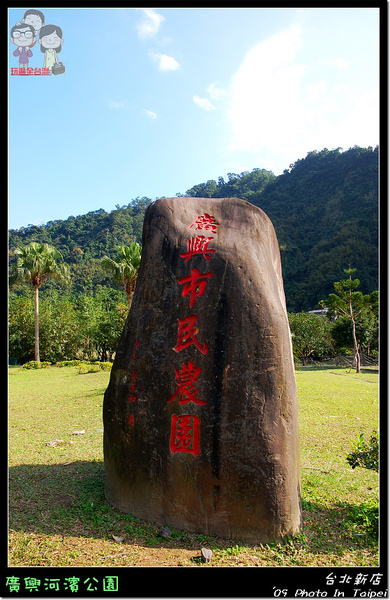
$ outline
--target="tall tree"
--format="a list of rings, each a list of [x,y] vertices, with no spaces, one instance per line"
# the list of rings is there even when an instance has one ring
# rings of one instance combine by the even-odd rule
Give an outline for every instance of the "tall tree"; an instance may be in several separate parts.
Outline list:
[[[318,357],[329,355],[333,351],[331,333],[331,324],[323,317],[308,313],[303,312],[295,314],[289,313],[288,315],[292,338],[292,342],[294,355],[302,360],[303,365],[306,365],[310,356],[314,355]]]
[[[360,292],[355,291],[360,284],[359,279],[352,279],[352,275],[357,271],[353,268],[343,270],[349,276],[347,280],[342,280],[334,283],[336,294],[329,294],[327,300],[319,302],[320,306],[329,308],[328,314],[330,318],[339,316],[348,318],[352,325],[352,336],[353,340],[356,371],[358,374],[360,371],[360,345],[357,338],[356,325],[357,320],[367,308],[367,304],[371,296],[365,296]]]
[[[35,343],[34,348],[35,360],[40,362],[39,339],[39,288],[49,279],[56,279],[64,283],[69,281],[69,268],[67,264],[63,262],[62,254],[52,246],[45,243],[32,242],[28,245],[23,247],[17,247],[14,252],[17,258],[16,263],[11,267],[9,282],[11,286],[18,281],[24,281],[30,284],[34,290],[35,300]]]
[[[141,246],[136,242],[132,242],[129,246],[123,245],[119,246],[116,258],[114,260],[105,255],[101,260],[102,266],[113,274],[113,278],[116,283],[120,285],[123,284],[128,300],[129,307],[130,306],[135,286],[141,259]]]

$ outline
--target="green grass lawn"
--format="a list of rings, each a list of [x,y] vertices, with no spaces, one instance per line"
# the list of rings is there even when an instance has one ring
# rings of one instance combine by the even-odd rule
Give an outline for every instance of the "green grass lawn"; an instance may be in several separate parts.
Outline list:
[[[172,537],[165,539],[159,536],[160,526],[118,512],[106,503],[104,495],[103,433],[102,412],[103,395],[109,381],[109,372],[103,371],[80,374],[77,367],[50,368],[34,370],[9,367],[9,566],[171,566],[200,564],[201,546],[213,549],[212,566],[373,566],[379,564],[376,529],[378,493],[378,473],[362,468],[352,470],[345,459],[358,433],[363,432],[367,438],[378,425],[378,373],[362,371],[359,375],[347,369],[328,369],[298,368],[296,372],[300,420],[302,497],[304,526],[301,534],[284,544],[251,545],[173,530]]]

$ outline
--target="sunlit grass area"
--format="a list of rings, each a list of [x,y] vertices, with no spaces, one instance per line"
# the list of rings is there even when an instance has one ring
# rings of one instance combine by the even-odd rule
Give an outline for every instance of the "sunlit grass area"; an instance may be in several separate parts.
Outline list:
[[[201,563],[200,552],[202,547],[213,549],[213,560],[206,566],[361,566],[378,565],[377,529],[378,473],[364,468],[352,469],[345,460],[358,433],[370,434],[378,425],[378,373],[362,371],[359,375],[348,369],[326,369],[298,368],[296,372],[300,420],[303,529],[299,535],[283,544],[249,545],[236,540],[225,540],[171,529],[169,538],[161,537],[161,527],[119,512],[107,503],[104,496],[103,432],[102,413],[103,395],[109,380],[109,371],[82,372],[76,367],[53,367],[32,371],[12,366],[9,371],[9,566],[194,566]]]

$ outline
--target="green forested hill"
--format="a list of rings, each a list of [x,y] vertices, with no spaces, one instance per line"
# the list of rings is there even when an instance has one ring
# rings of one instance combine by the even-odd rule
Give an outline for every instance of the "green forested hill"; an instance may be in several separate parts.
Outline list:
[[[194,186],[183,195],[199,197],[236,197],[243,198],[261,208],[273,222],[280,245],[287,305],[290,312],[314,309],[319,301],[333,291],[333,282],[344,277],[343,269],[351,265],[357,269],[356,275],[361,281],[360,290],[366,294],[378,288],[378,149],[354,147],[347,151],[327,150],[310,152],[306,158],[297,161],[277,177],[270,171],[257,169],[237,175],[229,173],[227,182],[220,176],[217,182],[212,180]],[[137,199],[108,213],[101,209],[78,217],[71,216],[65,220],[52,221],[43,226],[30,226],[8,232],[11,261],[14,247],[35,240],[49,243],[59,249],[71,267],[73,292],[94,293],[97,286],[112,286],[111,280],[100,266],[100,259],[104,254],[114,256],[117,245],[134,241],[141,243],[144,212],[151,201],[147,198]]]
[[[16,246],[28,244],[32,241],[44,242],[55,246],[62,254],[65,260],[71,267],[71,292],[76,293],[94,293],[98,286],[112,287],[112,278],[101,268],[100,259],[105,255],[115,257],[117,246],[121,244],[130,244],[133,240],[141,244],[144,213],[151,200],[145,197],[133,200],[127,206],[119,207],[108,213],[101,209],[77,217],[71,216],[65,220],[50,221],[42,226],[29,225],[28,227],[9,231],[9,238],[10,260],[13,261],[13,250]],[[58,287],[55,282],[48,282],[42,289],[42,293],[53,287]]]
[[[361,282],[359,290],[366,294],[378,288],[378,149],[354,147],[345,152],[324,149],[320,152],[310,152],[305,159],[298,160],[278,177],[265,178],[260,170],[235,175],[229,174],[227,184],[220,178],[214,189],[213,182],[194,187],[187,191],[187,195],[200,196],[210,188],[212,197],[237,196],[246,199],[262,209],[270,218],[275,228],[281,251],[283,274],[288,310],[292,312],[314,309],[319,300],[326,298],[333,291],[333,282],[345,278],[344,269],[350,265],[357,269],[356,276]],[[255,185],[247,189],[250,181],[256,181]],[[259,180],[266,185],[258,185]]]

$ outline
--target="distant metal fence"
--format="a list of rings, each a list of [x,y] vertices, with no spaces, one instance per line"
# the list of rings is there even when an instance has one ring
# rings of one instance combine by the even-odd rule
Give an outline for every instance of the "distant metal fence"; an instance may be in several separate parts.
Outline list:
[[[330,366],[336,366],[355,367],[356,365],[355,356],[336,355],[331,357],[323,357],[320,359],[308,359],[306,363],[307,365]],[[361,353],[360,354],[360,363],[362,367],[367,367],[378,366],[378,357],[374,357]]]

